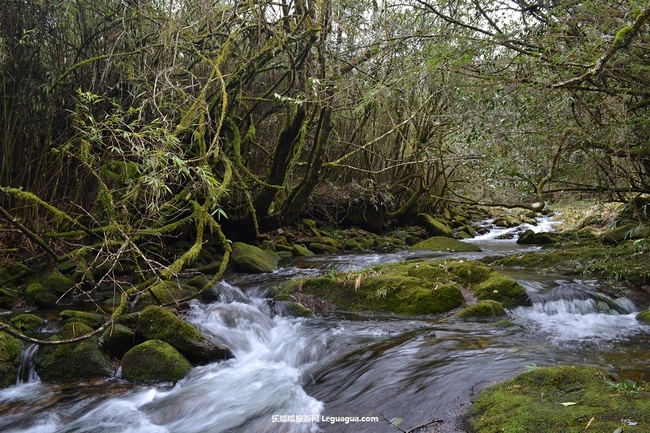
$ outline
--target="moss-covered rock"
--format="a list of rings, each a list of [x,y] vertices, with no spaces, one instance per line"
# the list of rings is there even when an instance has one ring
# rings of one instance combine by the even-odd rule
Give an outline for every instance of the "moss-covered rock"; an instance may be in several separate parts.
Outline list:
[[[313,311],[305,306],[298,302],[287,302],[284,307],[286,313],[291,316],[296,317],[304,317],[309,318],[314,317]]]
[[[321,236],[320,232],[317,228],[317,224],[315,220],[311,219],[303,219],[301,222],[306,233],[310,236],[314,236],[318,237]]]
[[[6,333],[0,331],[0,388],[5,388],[12,385],[16,382],[21,356],[21,346],[20,341]]]
[[[491,300],[484,300],[467,307],[458,313],[458,317],[465,319],[478,318],[493,318],[507,315],[503,307],[499,302]]]
[[[94,336],[79,342],[52,346],[40,346],[35,357],[35,364],[36,372],[43,381],[50,382],[80,380],[87,380],[112,376],[112,370],[106,354],[102,352],[99,346],[97,337]],[[91,333],[93,329],[83,323],[73,322],[63,326],[50,340],[55,341],[67,340]]]
[[[240,242],[235,242],[232,247],[232,252],[231,259],[241,271],[252,273],[259,273],[272,272],[277,269],[277,264],[279,260],[279,256],[271,251],[266,251],[254,246]]]
[[[38,331],[40,327],[45,321],[44,319],[40,317],[33,314],[19,314],[21,315],[14,316],[11,320],[11,325],[18,330],[23,333],[34,333]]]
[[[505,275],[493,271],[485,280],[471,287],[476,297],[480,300],[492,300],[500,302],[504,307],[508,307],[525,304],[528,298],[524,288],[518,284],[515,280]]]
[[[557,243],[560,239],[556,233],[550,232],[539,232],[537,233],[531,230],[526,230],[519,236],[516,243],[524,245],[548,245]]]
[[[315,253],[320,254],[335,254],[339,252],[339,249],[335,246],[334,246],[327,244],[317,242],[313,242],[309,244],[309,249]]]
[[[439,236],[453,238],[453,230],[444,219],[438,218],[433,217],[427,214],[421,213],[417,215],[418,222],[424,227],[429,235],[433,237]]]
[[[292,252],[293,256],[303,257],[307,257],[315,255],[314,254],[314,253],[304,246],[298,244],[294,244],[292,248]]]
[[[135,346],[138,342],[137,334],[130,328],[126,326],[118,324],[114,324],[107,328],[102,335],[102,340],[104,348],[113,356],[118,359],[122,359],[125,353]]]
[[[0,308],[11,309],[16,305],[19,300],[19,293],[15,291],[8,288],[0,287]]]
[[[650,325],[650,310],[645,310],[636,315],[636,319],[646,324]]]
[[[470,252],[480,252],[481,250],[479,247],[473,244],[467,243],[447,237],[439,236],[435,236],[418,243],[410,247],[409,251],[413,252],[425,250],[434,251]]]
[[[210,280],[203,274],[199,274],[186,281],[185,284],[191,287],[192,287],[198,291],[202,290],[205,286],[209,284]]]
[[[22,263],[11,263],[0,269],[0,284],[6,287],[15,288],[19,285],[27,282],[32,275],[32,271],[29,267]]]
[[[523,432],[558,432],[575,433],[587,431],[597,433],[610,433],[618,431],[648,431],[650,427],[650,394],[646,391],[626,392],[623,387],[614,388],[618,381],[607,372],[590,367],[566,367],[538,368],[520,375],[511,380],[487,389],[479,395],[468,415],[467,421],[472,431],[480,433]],[[624,420],[636,423],[634,427],[630,427]]]
[[[58,315],[62,320],[64,324],[75,322],[83,323],[91,328],[96,329],[103,325],[108,319],[107,317],[100,314],[86,312],[73,310],[64,310]]]
[[[48,292],[42,284],[37,282],[31,282],[27,287],[25,293],[25,300],[28,305],[32,305],[43,308],[50,308],[55,306],[57,302],[58,297],[53,294]]]
[[[63,275],[58,269],[55,268],[44,278],[43,285],[48,292],[53,293],[60,296],[68,293],[75,285],[73,280]]]
[[[135,305],[135,309],[138,310],[142,309],[150,305],[159,305],[159,301],[163,304],[172,304],[179,300],[192,298],[198,294],[198,290],[190,285],[176,281],[161,281],[150,287],[149,291],[144,292],[138,299]]]
[[[205,364],[214,361],[228,359],[233,356],[229,349],[212,343],[194,327],[168,310],[157,306],[149,306],[143,310],[139,317],[139,331],[147,340],[156,339],[164,341],[172,345],[194,364]]]
[[[124,354],[122,361],[122,377],[128,380],[136,381],[151,382],[166,381],[175,382],[185,377],[191,371],[192,367],[191,363],[171,345],[163,341],[154,339],[145,342],[134,347]]]

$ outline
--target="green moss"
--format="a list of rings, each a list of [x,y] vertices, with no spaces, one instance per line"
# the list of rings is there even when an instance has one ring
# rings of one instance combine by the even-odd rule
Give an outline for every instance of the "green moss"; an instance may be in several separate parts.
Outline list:
[[[25,294],[25,299],[28,305],[32,305],[37,306],[43,308],[50,308],[56,305],[58,297],[48,292],[43,285],[37,282],[33,282],[27,286]]]
[[[231,259],[243,272],[258,273],[272,272],[277,269],[277,263],[280,257],[273,253],[274,252],[265,251],[255,246],[239,242],[235,242],[232,247],[232,252]]]
[[[645,391],[630,393],[618,392],[606,382],[616,381],[607,373],[591,367],[568,367],[539,368],[520,375],[509,381],[488,389],[481,393],[474,403],[467,420],[473,431],[482,433],[549,432],[558,432],[575,433],[587,431],[597,433],[611,433],[621,427],[628,426],[621,421],[629,418],[638,424],[630,430],[647,431],[650,427],[650,394]],[[561,403],[572,403],[567,406]]]
[[[289,302],[286,306],[287,313],[294,317],[305,317],[307,318],[314,317],[313,311],[308,308],[297,302]]]
[[[24,333],[26,332],[33,333],[37,331],[43,323],[44,319],[40,317],[33,314],[21,314],[16,316],[11,319],[11,323],[13,327]]]
[[[522,326],[509,320],[505,320],[500,320],[495,322],[491,324],[491,326],[499,328],[519,327],[521,327]]]
[[[126,326],[118,324],[113,324],[113,326],[107,328],[102,335],[103,344],[106,350],[113,356],[121,360],[125,353],[136,345],[137,337],[133,330]]]
[[[479,247],[473,244],[467,243],[450,238],[441,236],[436,236],[418,243],[410,247],[409,251],[413,252],[425,250],[434,251],[470,252],[480,252],[481,250]]]
[[[499,302],[492,300],[485,300],[477,303],[466,308],[459,313],[458,312],[458,317],[465,319],[472,318],[492,318],[507,315],[503,307]]]
[[[649,325],[650,325],[650,310],[645,310],[636,315],[636,319]]]
[[[91,328],[96,329],[103,325],[107,321],[107,317],[100,314],[79,311],[73,310],[63,310],[59,315],[65,325],[65,323],[78,322],[83,323]]]
[[[163,341],[157,340],[149,340],[131,349],[125,353],[122,362],[122,375],[125,379],[135,381],[170,381],[174,382],[183,378],[191,371],[192,367],[191,363],[171,345]]]
[[[292,254],[295,256],[312,256],[315,254],[307,248],[301,245],[295,244],[294,244],[292,248]]]
[[[192,298],[198,293],[197,289],[187,284],[180,283],[175,281],[161,281],[161,282],[154,284],[150,289],[161,303],[166,304],[172,304],[179,300],[184,299]],[[136,307],[138,310],[150,305],[158,305],[158,303],[148,290],[137,300]]]
[[[417,215],[418,222],[426,229],[427,233],[431,236],[439,236],[453,238],[453,230],[449,226],[445,220],[439,218],[435,218],[429,215],[421,213]]]
[[[471,287],[476,297],[480,300],[494,300],[499,302],[505,307],[520,305],[526,302],[527,296],[524,288],[513,279],[497,272],[492,272],[485,280]]]
[[[186,281],[187,286],[188,286],[192,287],[198,291],[202,290],[205,287],[210,283],[210,281],[205,275],[201,274],[200,274]]]
[[[12,309],[17,303],[19,298],[17,292],[13,291],[6,288],[0,288],[0,308],[8,309]]]
[[[113,373],[106,355],[100,350],[97,337],[94,336],[80,342],[54,346],[40,346],[35,359],[35,367],[40,378],[44,381],[67,381],[110,377]],[[74,322],[65,325],[50,339],[56,341],[66,340],[90,333],[94,330],[83,323]]]
[[[65,276],[57,269],[53,269],[49,275],[45,278],[43,284],[45,288],[48,292],[54,293],[58,295],[63,295],[69,292],[73,288],[75,284],[73,280]]]
[[[156,339],[164,341],[172,345],[193,363],[204,363],[216,360],[225,359],[232,357],[232,355],[228,349],[210,343],[198,330],[188,323],[171,312],[161,307],[155,306],[149,306],[143,310],[139,317],[139,329],[141,334],[147,339]]]
[[[14,384],[18,373],[21,355],[21,346],[20,341],[4,332],[0,332],[0,388],[4,388]]]

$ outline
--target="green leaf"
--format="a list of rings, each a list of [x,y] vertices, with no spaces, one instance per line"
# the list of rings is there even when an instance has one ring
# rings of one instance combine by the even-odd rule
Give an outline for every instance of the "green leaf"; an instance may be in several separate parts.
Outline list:
[[[579,404],[576,402],[561,402],[563,403],[559,403],[562,405],[566,407],[567,406],[571,406]]]
[[[390,421],[391,425],[396,426],[400,424],[403,420],[402,418],[394,418]]]

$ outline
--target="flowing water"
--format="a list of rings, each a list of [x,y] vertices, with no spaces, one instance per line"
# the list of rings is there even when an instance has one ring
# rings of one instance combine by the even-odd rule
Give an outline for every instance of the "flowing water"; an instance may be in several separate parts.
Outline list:
[[[160,386],[133,385],[117,378],[93,383],[42,384],[29,368],[22,369],[16,386],[0,391],[0,432],[399,432],[389,421],[404,431],[462,433],[458,418],[478,390],[516,375],[532,365],[545,366],[569,364],[598,366],[630,378],[649,377],[650,327],[642,326],[635,320],[636,311],[648,305],[637,305],[630,299],[612,297],[600,281],[562,278],[519,271],[507,272],[528,290],[533,306],[512,309],[509,319],[518,326],[496,328],[487,323],[470,323],[391,315],[334,313],[314,319],[290,318],[264,296],[266,290],[282,281],[300,275],[319,275],[332,268],[340,271],[413,258],[407,254],[365,254],[295,260],[272,275],[237,275],[219,284],[220,301],[208,305],[193,301],[184,316],[211,338],[230,347],[236,356],[231,360],[194,368],[188,377],[174,385]],[[512,253],[521,247],[510,241],[496,239],[494,232],[474,240],[491,254]],[[25,365],[33,354],[31,348],[25,352]]]

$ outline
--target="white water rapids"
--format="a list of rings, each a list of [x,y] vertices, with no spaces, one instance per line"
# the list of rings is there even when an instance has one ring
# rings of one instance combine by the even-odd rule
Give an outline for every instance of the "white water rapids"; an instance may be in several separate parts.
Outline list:
[[[174,385],[160,386],[132,385],[117,379],[99,383],[44,384],[36,379],[0,391],[0,432],[60,433],[71,432],[206,433],[398,432],[387,420],[402,420],[398,427],[405,431],[422,425],[418,432],[463,432],[457,418],[478,389],[514,376],[530,365],[588,364],[635,376],[650,373],[646,360],[650,358],[649,327],[641,326],[634,318],[639,307],[627,298],[613,298],[603,293],[599,282],[543,276],[515,271],[509,273],[527,288],[533,306],[512,309],[509,319],[518,326],[498,329],[487,324],[455,321],[437,322],[428,318],[335,313],[316,319],[290,318],[264,296],[265,288],[296,275],[322,273],[325,267],[360,268],[385,260],[408,259],[394,255],[352,255],[332,257],[325,266],[301,262],[300,268],[290,267],[265,277],[244,277],[219,284],[220,301],[210,304],[194,302],[184,316],[210,338],[231,348],[234,359],[194,368],[188,377]],[[516,248],[513,241],[496,241],[499,249]],[[357,423],[355,418],[373,417]]]

